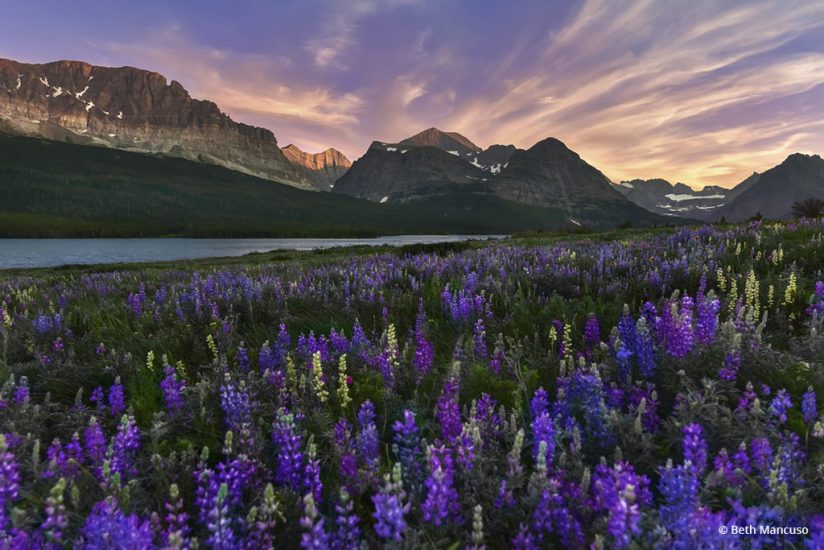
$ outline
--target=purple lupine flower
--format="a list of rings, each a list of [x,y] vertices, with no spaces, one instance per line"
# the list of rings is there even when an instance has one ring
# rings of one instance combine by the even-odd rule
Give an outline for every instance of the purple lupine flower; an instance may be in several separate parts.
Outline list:
[[[419,375],[424,375],[430,372],[434,359],[434,348],[430,341],[427,339],[424,328],[426,324],[425,313],[422,309],[415,326],[415,342],[416,346],[413,361],[414,366]],[[423,313],[423,318],[420,317]]]
[[[438,400],[436,417],[441,426],[441,432],[443,437],[448,441],[453,441],[459,436],[462,430],[461,414],[458,399],[459,385],[457,379],[453,378],[449,378],[444,384],[442,393]]]
[[[792,400],[786,390],[782,389],[777,392],[770,405],[770,413],[778,419],[779,423],[785,423],[788,418],[788,411],[793,407]]]
[[[139,287],[139,291],[136,293],[128,293],[127,302],[135,317],[136,318],[140,318],[143,311],[143,305],[146,298],[145,287],[142,282]]]
[[[810,305],[807,310],[807,312],[811,317],[814,313],[817,315],[819,323],[824,319],[824,281],[817,281],[815,287],[815,293],[811,298]]]
[[[745,415],[749,413],[752,407],[753,402],[757,397],[751,382],[747,382],[746,388],[739,401],[735,411],[741,415]]]
[[[95,404],[98,412],[102,411],[105,406],[105,402],[104,391],[103,387],[99,386],[93,390],[90,396],[90,401]]]
[[[111,462],[111,472],[114,474],[119,474],[122,482],[128,477],[132,477],[138,474],[134,460],[140,447],[140,437],[138,428],[134,419],[131,415],[123,415],[117,434],[112,439],[111,446],[109,450],[109,458]]]
[[[324,518],[319,516],[318,512],[311,493],[305,496],[303,500],[304,506],[304,511],[299,523],[306,531],[301,537],[301,547],[305,550],[326,550],[332,547],[329,533],[326,532],[324,525]]]
[[[731,349],[725,356],[723,366],[719,372],[719,377],[723,380],[734,382],[736,379],[742,363],[741,351],[737,349]]]
[[[706,298],[702,296],[698,301],[696,311],[697,317],[695,329],[695,336],[697,341],[701,344],[706,345],[710,345],[714,342],[717,330],[718,322],[718,317],[721,307],[720,301],[716,298]]]
[[[585,353],[588,358],[591,358],[594,352],[601,343],[600,329],[598,317],[595,313],[590,313],[585,323],[584,330],[584,347]]]
[[[169,548],[176,548],[183,549],[189,546],[188,536],[190,529],[188,524],[189,516],[184,510],[184,505],[183,500],[180,496],[177,484],[172,484],[170,488],[170,500],[166,502],[164,506],[166,511],[164,518],[166,526],[162,535],[162,542]]]
[[[667,353],[676,358],[683,358],[690,352],[694,344],[693,327],[692,328],[694,302],[690,296],[684,295],[681,301],[680,311],[676,304],[672,304],[670,308],[665,309],[661,317],[662,330],[665,340]]]
[[[451,451],[443,445],[431,445],[429,457],[430,474],[425,483],[427,494],[426,499],[422,506],[424,520],[436,526],[444,525],[453,521],[459,521],[459,499],[457,491],[454,486],[454,466]]]
[[[334,547],[343,550],[359,550],[361,547],[361,531],[359,525],[359,517],[354,512],[354,506],[346,489],[342,488],[340,492],[340,497],[338,502],[335,507],[337,515],[336,519],[337,529],[334,540]]]
[[[530,411],[533,419],[548,411],[549,403],[547,392],[545,391],[543,387],[539,387],[535,392],[530,402]]]
[[[629,306],[624,304],[622,315],[617,326],[619,339],[627,346],[631,352],[635,353],[634,346],[637,336],[635,322],[630,314]]]
[[[194,473],[198,483],[195,502],[199,511],[199,517],[200,521],[210,533],[210,539],[216,540],[212,544],[227,544],[232,547],[230,543],[235,540],[232,512],[241,508],[246,490],[251,486],[257,470],[256,463],[243,457],[239,457],[228,462],[224,461],[219,463],[214,471],[205,467]]]
[[[271,373],[277,370],[277,361],[274,353],[268,342],[265,342],[261,347],[258,354],[258,368],[261,373],[268,371]]]
[[[293,415],[282,408],[278,411],[274,424],[273,439],[277,454],[277,468],[275,474],[275,479],[279,484],[291,488],[294,492],[299,492],[302,484],[303,466],[302,438],[297,432]]]
[[[683,426],[683,449],[685,464],[688,462],[691,469],[698,477],[706,470],[707,461],[707,445],[703,435],[703,429],[697,422]]]
[[[663,524],[674,536],[677,547],[688,547],[687,541],[691,538],[691,517],[697,510],[700,503],[699,499],[700,483],[693,470],[685,465],[679,465],[673,468],[671,464],[662,469],[658,486],[663,500],[660,510],[660,517]]]
[[[47,469],[43,473],[43,478],[49,478],[56,477],[71,478],[75,477],[80,471],[79,466],[82,461],[83,450],[79,440],[79,436],[76,432],[71,440],[64,449],[60,439],[55,439],[47,451],[48,465]]]
[[[730,485],[735,486],[745,483],[746,479],[744,476],[751,473],[750,460],[747,451],[746,444],[742,442],[734,455],[730,458],[726,449],[722,449],[714,459],[714,469],[722,474],[726,480]]]
[[[655,383],[647,383],[646,386],[635,385],[630,390],[629,399],[629,403],[633,411],[637,411],[640,406],[642,399],[645,403],[645,408],[641,419],[643,428],[649,432],[657,432],[661,420],[657,414],[658,403],[656,398]]]
[[[635,330],[634,350],[636,355],[636,359],[641,377],[648,379],[653,378],[656,368],[656,362],[653,338],[645,321],[642,317],[636,325]],[[625,346],[628,343],[624,341]]]
[[[794,490],[805,482],[801,472],[806,456],[801,447],[799,435],[793,432],[788,432],[785,437],[779,448],[772,466],[778,483],[787,485],[790,492]]]
[[[8,450],[6,435],[0,434],[0,532],[4,531],[8,522],[7,510],[14,501],[19,497],[20,481],[19,467],[16,461],[14,454]]]
[[[63,494],[65,489],[66,483],[65,479],[60,478],[51,491],[45,502],[45,510],[46,518],[41,528],[46,535],[47,540],[56,546],[63,545],[63,532],[68,526]]]
[[[102,474],[102,467],[106,454],[106,440],[102,430],[95,417],[91,417],[89,425],[84,432],[84,444],[86,456],[97,478],[100,479]]]
[[[319,504],[322,500],[323,484],[320,478],[320,461],[317,457],[313,444],[310,444],[306,459],[303,486],[305,491],[313,496],[315,502]]]
[[[359,457],[366,466],[371,471],[377,468],[380,452],[380,442],[375,421],[375,412],[374,405],[368,400],[361,405],[358,414],[358,426],[357,445]]]
[[[163,395],[165,406],[170,415],[175,415],[183,409],[184,403],[181,393],[183,389],[187,387],[187,383],[185,379],[178,379],[176,369],[170,365],[164,365],[164,371],[165,377],[160,383],[160,387]]]
[[[384,482],[378,493],[371,497],[375,508],[373,515],[375,522],[374,528],[377,535],[383,539],[390,541],[402,542],[407,525],[404,516],[410,511],[410,503],[405,503],[405,494],[401,477],[401,466],[396,464],[391,475],[387,473],[384,477]]]
[[[768,471],[772,464],[773,458],[773,452],[772,447],[767,438],[762,437],[758,438],[754,438],[750,443],[752,458],[752,463],[764,473]]]
[[[581,524],[567,505],[567,499],[565,495],[572,499],[580,498],[580,490],[573,484],[568,484],[562,488],[560,482],[553,478],[549,478],[547,487],[542,490],[541,497],[532,514],[532,526],[538,543],[542,546],[547,546],[546,535],[554,533],[559,539],[563,546],[569,548],[578,548],[584,545],[584,537]]]
[[[480,359],[484,359],[488,356],[488,352],[486,338],[486,330],[483,321],[483,319],[479,318],[473,328],[473,349],[475,357]]]
[[[803,419],[808,426],[812,426],[815,422],[818,416],[816,400],[816,394],[812,387],[809,387],[802,398],[802,403],[801,407]]]
[[[76,546],[88,549],[104,549],[117,547],[124,548],[150,548],[154,546],[151,526],[148,520],[142,521],[136,514],[126,515],[120,510],[114,497],[110,496],[94,505],[81,530],[80,543]]]
[[[551,467],[555,446],[555,428],[552,417],[545,411],[533,420],[532,426],[533,442],[533,458],[537,459],[541,443],[546,443],[546,455],[545,455],[547,467]]]
[[[616,360],[618,368],[618,378],[621,384],[625,386],[629,385],[631,382],[631,365],[630,360],[632,356],[632,352],[630,350],[623,342],[619,342],[616,352]]]
[[[243,342],[241,342],[238,347],[236,351],[236,359],[238,366],[239,370],[243,373],[248,373],[250,365],[250,361],[249,357],[248,350]]]
[[[110,409],[110,411],[113,416],[117,416],[123,413],[126,409],[124,393],[124,389],[120,382],[120,378],[118,377],[110,388],[108,394],[108,402]]]
[[[233,433],[238,433],[252,425],[252,414],[253,403],[242,381],[238,388],[232,382],[227,373],[225,383],[220,387],[221,407],[224,412],[227,426]]]
[[[22,376],[19,383],[16,385],[14,393],[13,399],[16,404],[21,406],[26,404],[29,400],[30,396],[30,392],[28,383],[28,379],[26,376]]]
[[[815,516],[811,519],[809,528],[810,532],[810,535],[805,542],[806,550],[819,550],[824,547],[824,514],[820,514]]]
[[[415,414],[411,411],[405,409],[403,422],[397,421],[393,424],[394,439],[399,459],[403,469],[403,479],[408,488],[413,489],[413,494],[417,494],[417,489],[423,480],[423,471],[420,460],[421,448],[421,440],[415,418]]]
[[[649,504],[651,497],[648,489],[649,479],[645,476],[636,474],[633,467],[629,464],[624,462],[618,462],[611,468],[602,463],[597,466],[594,472],[592,480],[593,499],[592,503],[594,511],[606,513],[607,532],[613,537],[616,547],[624,547],[629,544],[632,536],[640,533],[639,523],[641,518],[640,506]]]
[[[230,550],[236,548],[237,544],[235,534],[231,524],[231,519],[229,515],[229,508],[227,503],[228,487],[226,483],[222,483],[218,488],[212,505],[207,511],[207,518],[206,527],[209,533],[207,540],[208,544],[213,548],[223,550]]]
[[[518,533],[515,538],[511,541],[513,550],[539,550],[539,546],[531,533],[527,527],[522,525],[520,528]]]

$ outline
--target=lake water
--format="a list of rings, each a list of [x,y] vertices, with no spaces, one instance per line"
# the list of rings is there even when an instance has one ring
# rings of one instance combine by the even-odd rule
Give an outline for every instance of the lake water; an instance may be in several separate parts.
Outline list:
[[[0,239],[0,269],[19,268],[51,267],[70,264],[94,264],[143,262],[216,257],[240,256],[253,252],[265,252],[278,249],[285,250],[308,250],[361,245],[387,245],[394,246],[465,241],[469,239],[501,238],[501,236],[453,235],[403,235],[363,239],[326,239],[304,238],[282,239],[185,239],[181,238],[115,239]]]

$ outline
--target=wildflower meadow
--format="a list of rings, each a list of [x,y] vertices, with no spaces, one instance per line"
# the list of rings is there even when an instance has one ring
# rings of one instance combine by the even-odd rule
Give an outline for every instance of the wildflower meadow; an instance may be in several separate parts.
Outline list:
[[[0,548],[463,548],[824,548],[824,219],[783,224],[752,224],[555,238],[512,239],[482,244],[301,258],[282,262],[112,271],[5,273],[0,281]]]

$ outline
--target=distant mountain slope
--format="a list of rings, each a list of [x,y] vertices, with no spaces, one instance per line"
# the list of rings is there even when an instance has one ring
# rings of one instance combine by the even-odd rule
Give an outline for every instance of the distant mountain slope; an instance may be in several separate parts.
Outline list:
[[[824,160],[820,156],[796,153],[789,156],[780,164],[762,173],[756,179],[752,176],[737,186],[744,189],[728,204],[719,210],[719,215],[725,216],[728,221],[738,221],[746,219],[758,213],[769,219],[782,219],[792,217],[791,207],[793,203],[810,197],[824,199]]]
[[[706,220],[716,219],[718,209],[731,200],[733,194],[732,190],[714,186],[708,186],[699,191],[695,190],[683,183],[672,184],[664,179],[656,179],[644,180],[637,179],[629,181],[625,181],[615,185],[616,189],[632,202],[648,210],[664,215],[696,218]]]
[[[0,237],[110,236],[154,236],[169,235],[237,237],[244,236],[366,236],[426,233],[500,234],[532,229],[556,229],[568,225],[563,211],[514,203],[488,193],[474,193],[466,188],[442,190],[437,196],[403,204],[380,204],[338,194],[310,192],[214,166],[181,159],[9,135],[0,133]]]
[[[98,145],[141,152],[157,152],[226,167],[230,169],[308,189],[314,188],[304,173],[289,162],[279,148],[272,131],[235,122],[211,102],[193,99],[176,80],[169,83],[161,74],[130,67],[113,68],[94,66],[80,61],[61,61],[43,64],[26,64],[0,58],[0,119],[7,128],[21,134],[77,143]]]
[[[329,191],[340,177],[352,166],[348,158],[336,149],[330,148],[318,153],[313,154],[304,152],[295,145],[291,144],[281,149],[285,156],[293,163],[306,171],[311,182],[321,191]]]
[[[424,146],[435,147],[461,158],[465,159],[481,152],[482,149],[460,134],[453,132],[444,132],[434,127],[425,130],[415,135],[398,142],[401,145]]]
[[[434,146],[422,146],[373,142],[366,154],[354,162],[349,170],[336,183],[332,191],[380,202],[388,202],[405,201],[429,197],[440,194],[449,187],[473,185],[477,187],[490,177],[485,172],[454,155]]]

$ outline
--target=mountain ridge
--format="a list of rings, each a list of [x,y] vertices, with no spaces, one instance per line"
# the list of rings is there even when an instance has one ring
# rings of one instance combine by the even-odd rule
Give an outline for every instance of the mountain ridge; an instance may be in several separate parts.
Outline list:
[[[42,64],[28,64],[0,58],[0,118],[18,133],[44,138],[149,153],[160,153],[223,166],[238,171],[306,189],[313,188],[305,173],[295,167],[281,152],[274,134],[269,130],[236,122],[220,110],[214,102],[192,98],[181,84],[156,72],[132,67],[102,67],[79,61],[65,60]]]

